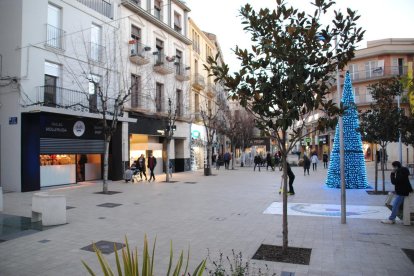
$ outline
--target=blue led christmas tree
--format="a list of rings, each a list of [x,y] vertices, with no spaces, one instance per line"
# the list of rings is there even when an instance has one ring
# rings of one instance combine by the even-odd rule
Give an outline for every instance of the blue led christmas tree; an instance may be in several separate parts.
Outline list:
[[[349,72],[346,73],[346,74],[341,102],[342,102],[345,109],[343,117],[343,130],[345,163],[344,165],[345,183],[347,189],[364,189],[368,187],[366,172],[366,168],[364,158],[361,135],[358,131],[359,124],[358,113],[354,100]],[[331,152],[328,173],[326,181],[326,185],[331,188],[341,188],[340,173],[340,156],[339,133],[339,125],[337,125],[333,147]]]

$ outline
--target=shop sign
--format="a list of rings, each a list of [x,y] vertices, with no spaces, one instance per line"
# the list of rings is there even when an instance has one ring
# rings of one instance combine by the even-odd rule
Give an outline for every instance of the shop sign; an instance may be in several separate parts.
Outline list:
[[[191,134],[192,134],[192,138],[196,139],[200,138],[200,131],[197,130],[193,130]]]
[[[323,136],[319,136],[319,143],[326,144],[327,144],[327,136],[325,135]]]
[[[76,138],[89,139],[94,139],[98,140],[103,139],[103,127],[95,120],[84,118],[81,119],[72,117],[60,116],[54,116],[43,114],[40,118],[40,136],[43,138],[55,138],[72,139]]]
[[[253,145],[266,145],[266,140],[264,139],[252,139],[251,141]]]

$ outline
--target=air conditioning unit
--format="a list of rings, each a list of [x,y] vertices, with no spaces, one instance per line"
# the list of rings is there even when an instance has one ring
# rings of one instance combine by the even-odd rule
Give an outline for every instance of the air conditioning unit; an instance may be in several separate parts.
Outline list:
[[[136,56],[137,54],[136,49],[135,48],[131,48],[130,56],[131,55],[132,56]]]

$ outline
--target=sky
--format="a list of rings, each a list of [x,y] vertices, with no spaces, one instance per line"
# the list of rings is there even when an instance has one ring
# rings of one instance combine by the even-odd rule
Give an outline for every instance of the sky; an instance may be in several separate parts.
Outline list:
[[[186,4],[191,10],[189,17],[204,31],[216,34],[223,53],[225,62],[229,64],[231,70],[237,70],[239,63],[231,49],[234,49],[237,44],[242,48],[250,48],[250,40],[249,35],[244,32],[238,12],[244,4],[249,3],[257,10],[263,7],[276,8],[276,0],[255,0],[251,1],[245,0],[186,0]],[[358,26],[366,30],[363,40],[357,48],[365,48],[367,41],[389,38],[414,38],[414,0],[337,0],[336,3],[330,10],[340,10],[345,14],[347,7],[357,11],[361,17],[358,21]],[[310,12],[314,10],[311,4],[311,0],[286,0],[287,5]]]

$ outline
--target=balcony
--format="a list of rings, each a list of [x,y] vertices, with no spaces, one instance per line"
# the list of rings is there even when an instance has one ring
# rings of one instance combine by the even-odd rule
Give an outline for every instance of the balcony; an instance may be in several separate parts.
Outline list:
[[[189,71],[187,71],[191,68],[189,67],[177,62],[174,63],[175,69],[175,78],[179,81],[188,81],[190,78]]]
[[[35,105],[38,106],[53,107],[51,108],[70,110],[78,112],[82,112],[97,113],[100,107],[100,99],[94,94],[89,94],[86,92],[79,91],[48,85],[50,86],[42,86],[36,87],[37,92],[36,95],[36,101]],[[110,114],[114,111],[115,98],[109,98],[107,105],[108,109],[107,113]]]
[[[130,46],[129,52],[130,50],[130,55],[129,57],[130,61],[138,65],[144,65],[149,63],[150,61],[149,53],[148,53],[151,49],[151,47],[144,45],[140,43],[135,40],[128,41]]]
[[[214,84],[212,83],[208,83],[206,87],[206,92],[208,97],[213,98],[216,96],[216,88]]]
[[[88,7],[105,16],[109,18],[113,19],[112,6],[108,1],[102,0],[76,0],[79,2]]]
[[[204,77],[201,75],[197,73],[193,76],[192,84],[193,88],[198,89],[196,90],[201,90],[205,88],[205,84]]]
[[[46,40],[45,44],[46,46],[56,48],[54,49],[64,50],[65,42],[64,37],[65,39],[65,31],[54,26],[47,24],[46,25]]]
[[[169,64],[174,61],[174,59],[157,52],[154,52],[154,68],[153,66],[154,71],[160,74],[165,75],[173,73],[175,69]]]
[[[357,83],[369,81],[375,81],[399,76],[403,76],[407,75],[407,66],[381,66],[383,67],[379,67],[373,68],[369,70],[365,70],[350,72],[352,83]],[[341,78],[341,83],[343,83],[345,79]]]

